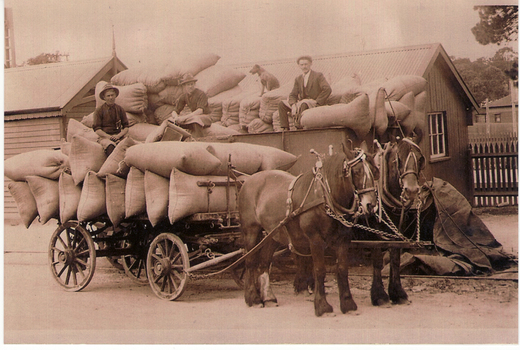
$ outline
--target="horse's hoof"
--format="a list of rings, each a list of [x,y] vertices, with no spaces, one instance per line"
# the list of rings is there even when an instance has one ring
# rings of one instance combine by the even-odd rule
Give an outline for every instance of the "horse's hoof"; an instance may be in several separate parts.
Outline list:
[[[254,308],[264,308],[264,304],[255,304],[250,307]]]
[[[401,298],[397,300],[393,300],[393,303],[397,305],[407,305],[411,304],[411,301],[407,299],[403,298]]]
[[[268,308],[269,307],[278,307],[278,305],[277,301],[269,300],[270,301],[265,301],[264,303],[264,307]]]
[[[375,306],[383,308],[390,308],[391,306],[390,301],[387,299],[379,299],[372,302],[373,306]]]

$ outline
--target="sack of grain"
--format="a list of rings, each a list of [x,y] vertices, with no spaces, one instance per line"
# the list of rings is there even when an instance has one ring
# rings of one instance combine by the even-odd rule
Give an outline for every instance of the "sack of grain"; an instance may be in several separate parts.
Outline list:
[[[222,125],[227,127],[235,124],[239,124],[239,117],[240,103],[243,98],[249,94],[244,92],[229,98],[222,101],[222,117],[221,119]]]
[[[143,112],[138,114],[134,113],[131,113],[127,112],[126,115],[128,120],[129,126],[130,127],[139,123],[147,123],[147,115]]]
[[[331,86],[332,91],[331,94],[327,100],[326,104],[331,105],[339,103],[341,99],[351,99],[348,97],[353,96],[357,97],[360,93],[359,88],[361,85],[361,81],[358,75],[355,74],[342,79]],[[349,101],[341,102],[343,103],[350,103],[353,98]]]
[[[15,201],[18,211],[20,218],[27,229],[38,215],[37,205],[34,197],[31,191],[27,182],[23,181],[17,181],[15,182],[9,182],[8,187],[9,191],[11,195]]]
[[[428,92],[424,91],[415,96],[414,113],[417,125],[415,126],[419,126],[422,127],[426,120],[426,109],[427,97],[427,93]]]
[[[68,157],[70,155],[71,143],[69,142],[62,142],[60,146],[60,151]],[[70,166],[70,165],[68,160],[68,158],[66,163],[69,165],[66,166]]]
[[[96,142],[90,141],[78,135],[74,135],[72,138],[70,156],[70,167],[72,176],[76,185],[82,182],[86,175],[90,171],[97,172],[103,165],[107,158],[102,146]]]
[[[237,86],[222,92],[208,99],[208,103],[211,110],[210,117],[213,123],[221,120],[222,118],[223,109],[222,104],[224,101],[242,93],[243,91],[241,87],[237,85]]]
[[[288,83],[281,86],[280,88],[267,92],[262,96],[260,104],[259,117],[261,119],[265,122],[268,123],[272,122],[274,112],[278,111],[278,106],[281,101],[287,99],[294,85],[293,83]]]
[[[150,63],[146,64],[142,63],[135,67],[119,72],[111,78],[111,84],[118,86],[129,86],[138,83],[143,84],[150,93],[158,93],[166,87],[165,83],[161,79],[163,74],[162,70],[165,66],[165,64],[158,66]]]
[[[203,129],[204,138],[205,137],[214,137],[218,139],[219,138],[223,137],[223,138],[234,135],[240,134],[240,132],[231,128],[222,126],[221,124],[213,123],[208,127]]]
[[[150,171],[146,171],[144,177],[144,182],[146,205],[146,211],[150,222],[154,227],[163,220],[168,218],[169,185],[169,177],[167,178],[161,176]]]
[[[125,196],[126,180],[117,176],[110,174],[108,174],[105,179],[106,199],[106,208],[108,216],[114,227],[117,227],[125,217]]]
[[[209,98],[214,96],[222,92],[233,88],[238,85],[238,83],[244,79],[246,75],[238,70],[230,68],[230,67],[214,65],[198,73],[195,77],[198,81],[196,83],[196,87],[205,92]]]
[[[135,167],[131,167],[126,180],[125,193],[125,217],[128,218],[132,216],[143,214],[146,212],[146,203],[144,181],[144,173]]]
[[[388,119],[385,107],[385,91],[383,87],[378,89],[374,89],[368,94],[369,100],[369,118],[372,123],[374,128],[377,135],[382,136],[386,132],[388,125]]]
[[[135,84],[124,86],[116,86],[119,91],[119,94],[114,102],[119,105],[128,113],[142,114],[147,107],[148,103],[147,89],[145,85],[141,83],[135,83]],[[101,81],[96,84],[95,91],[96,104],[96,108],[100,107],[101,105],[105,103],[99,96],[99,92],[109,83]]]
[[[98,177],[95,172],[89,171],[86,175],[83,184],[77,214],[78,221],[82,222],[94,219],[102,215],[106,214],[106,198],[105,181]]]
[[[76,185],[71,175],[65,172],[63,172],[60,176],[58,184],[59,190],[59,207],[60,221],[63,223],[77,218],[77,211],[81,195],[82,189],[82,185]]]
[[[257,133],[273,132],[274,131],[273,126],[272,124],[266,123],[265,122],[258,118],[253,120],[252,120],[247,127],[248,133],[252,134]]]
[[[167,104],[172,105],[176,105],[177,101],[182,95],[184,92],[184,90],[182,86],[168,86],[162,91],[158,94],[161,102]]]
[[[213,186],[210,193],[207,186],[200,186],[196,183],[204,182],[208,183],[227,182],[227,176],[193,176],[182,172],[176,169],[173,169],[170,176],[169,187],[168,217],[172,225],[179,220],[193,214],[197,213],[220,212],[229,210],[233,211],[237,211],[237,192],[235,186],[229,186],[229,195],[227,198],[227,186]],[[229,203],[226,202],[229,197]]]
[[[97,176],[104,178],[108,174],[110,174],[125,178],[129,172],[129,168],[124,161],[125,154],[127,149],[135,145],[137,143],[128,136],[117,145],[110,155],[105,161],[99,170]]]
[[[288,170],[299,158],[292,154],[273,147],[237,142],[230,143],[206,142],[197,142],[202,145],[205,145],[207,150],[220,160],[222,165],[209,174],[213,175],[222,176],[226,176],[228,172],[227,165],[231,155],[231,163],[236,170],[246,174],[252,174],[258,171],[279,169],[280,170]]]
[[[66,139],[68,142],[72,142],[72,137],[75,135],[79,135],[91,141],[96,142],[99,138],[92,128],[86,126],[74,119],[69,119],[67,129],[67,134]]]
[[[349,104],[339,104],[328,106],[321,106],[305,110],[302,114],[301,119],[301,125],[308,129],[317,128],[325,128],[337,126],[342,126],[347,127],[353,130],[360,139],[366,136],[372,126],[372,122],[369,118],[369,101],[367,93],[364,93]]]
[[[150,143],[138,144],[127,149],[125,159],[127,165],[136,167],[143,171],[149,170],[164,177],[168,177],[173,167],[190,174],[197,175],[206,175],[216,170],[221,164],[220,160],[210,153],[205,147],[204,143],[193,142],[165,141]]]
[[[213,53],[199,53],[197,54],[186,54],[182,56],[176,56],[175,58],[171,59],[164,69],[162,75],[162,80],[168,85],[178,85],[180,79],[185,73],[190,73],[195,76],[202,71],[216,64],[221,57]]]
[[[239,124],[243,127],[247,127],[251,121],[259,118],[259,112],[261,97],[257,93],[253,93],[243,98],[240,103],[239,114]]]
[[[411,135],[413,131],[417,124],[416,117],[414,113],[415,109],[415,98],[414,94],[411,90],[403,96],[398,102],[402,104],[407,107],[411,111],[408,115],[400,119],[398,119],[405,135],[407,136]]]
[[[93,124],[94,112],[91,113],[83,117],[81,121],[82,124],[89,128],[92,128],[93,126]]]
[[[127,136],[138,142],[144,142],[150,133],[156,130],[159,126],[150,124],[140,123],[130,127]]]
[[[27,176],[26,180],[36,203],[39,217],[39,221],[43,224],[47,223],[52,218],[59,219],[59,185],[57,180],[53,180],[37,176]]]
[[[51,179],[58,179],[60,174],[67,166],[70,158],[60,150],[36,150],[19,154],[5,160],[4,163],[4,175],[14,181],[25,181],[26,177],[32,175],[40,176]]]
[[[405,94],[409,92],[413,92],[414,96],[425,90],[427,82],[423,77],[414,75],[401,75],[392,78],[385,82],[382,86],[386,91],[388,95],[388,99],[392,101],[397,101],[401,99]]]
[[[390,101],[386,101],[385,104],[385,108],[387,113],[387,117],[390,119],[392,118],[400,121],[405,119],[409,115],[411,111],[409,107],[398,101],[392,101],[394,100]]]
[[[231,125],[226,127],[226,128],[233,131],[234,132],[236,132],[240,134],[246,134],[248,133],[246,129],[245,129],[239,124],[235,124]]]
[[[172,116],[172,112],[175,111],[175,106],[174,106],[170,104],[164,104],[155,110],[154,114],[158,124],[159,125]]]

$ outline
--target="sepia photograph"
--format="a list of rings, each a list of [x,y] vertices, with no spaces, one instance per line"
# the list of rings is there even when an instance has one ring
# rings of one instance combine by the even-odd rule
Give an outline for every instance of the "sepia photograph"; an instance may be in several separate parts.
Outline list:
[[[404,346],[518,345],[518,3],[513,1],[449,0],[4,0],[4,107],[3,346],[156,346],[169,348],[211,346]]]

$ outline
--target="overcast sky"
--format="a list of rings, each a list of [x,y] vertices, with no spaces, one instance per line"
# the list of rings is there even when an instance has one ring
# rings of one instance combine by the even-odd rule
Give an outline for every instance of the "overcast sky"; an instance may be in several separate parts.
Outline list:
[[[17,65],[41,53],[61,52],[70,54],[69,60],[79,60],[109,56],[112,51],[112,24],[114,29],[117,55],[130,68],[141,60],[204,51],[212,52],[221,56],[220,64],[243,63],[296,57],[302,54],[318,55],[350,52],[440,42],[450,56],[471,58],[490,57],[501,47],[478,45],[470,30],[480,20],[473,6],[480,4],[493,4],[494,0],[307,0],[5,0],[5,6],[13,9]]]

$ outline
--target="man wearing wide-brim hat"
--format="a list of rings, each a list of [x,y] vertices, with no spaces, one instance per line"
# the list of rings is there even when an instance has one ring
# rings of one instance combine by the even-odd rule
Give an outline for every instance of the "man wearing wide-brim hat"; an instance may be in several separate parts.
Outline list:
[[[183,89],[183,95],[177,100],[175,109],[172,113],[172,118],[176,124],[191,131],[193,137],[199,137],[204,136],[202,129],[211,126],[211,119],[208,114],[212,113],[208,103],[208,97],[203,91],[195,87],[197,79],[194,78],[192,74],[186,72],[183,76],[179,83],[179,84]],[[179,115],[187,105],[192,112],[183,116],[179,116]]]
[[[105,102],[95,110],[93,117],[93,129],[99,137],[98,141],[103,147],[107,156],[112,152],[118,142],[124,138],[128,132],[129,125],[125,110],[119,105],[114,102],[119,94],[118,88],[110,84],[106,84],[99,93],[99,97]]]

